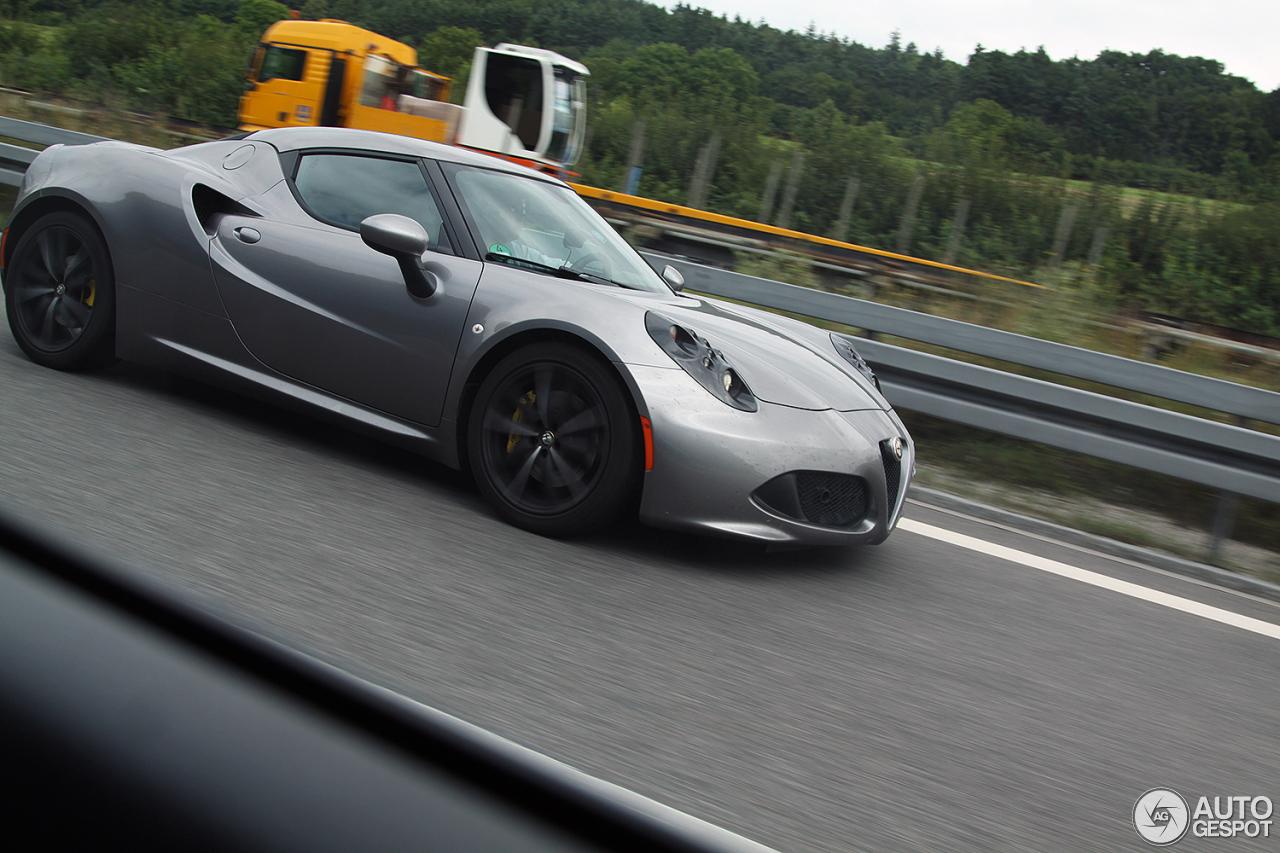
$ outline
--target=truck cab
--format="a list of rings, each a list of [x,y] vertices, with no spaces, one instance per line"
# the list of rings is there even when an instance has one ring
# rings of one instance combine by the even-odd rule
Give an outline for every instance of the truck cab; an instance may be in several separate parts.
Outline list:
[[[416,51],[407,45],[339,20],[283,20],[269,27],[254,54],[240,106],[241,130],[294,126],[338,126],[383,131],[472,148],[549,171],[564,170],[576,161],[585,135],[585,66],[551,51],[511,44],[476,49],[464,106],[449,103],[452,80],[418,67]]]
[[[465,102],[467,108],[458,142],[470,148],[526,159],[551,167],[571,167],[581,152],[586,129],[585,78],[590,73],[585,66],[549,50],[503,43],[493,48],[476,48]]]

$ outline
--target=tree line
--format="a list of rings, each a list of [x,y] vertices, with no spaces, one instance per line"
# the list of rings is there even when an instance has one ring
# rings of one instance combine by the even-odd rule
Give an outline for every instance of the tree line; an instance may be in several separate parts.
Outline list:
[[[1246,193],[1280,169],[1272,160],[1280,134],[1280,92],[1262,93],[1247,80],[1227,74],[1216,60],[1165,54],[1104,52],[1095,59],[1052,60],[1041,50],[1010,54],[977,48],[964,62],[920,50],[894,35],[885,47],[874,48],[824,33],[784,31],[682,4],[670,11],[641,0],[294,0],[305,18],[338,17],[416,45],[442,28],[476,32],[484,42],[510,41],[547,47],[584,61],[604,49],[611,54],[658,44],[679,45],[692,55],[704,49],[729,50],[754,71],[768,132],[787,138],[810,111],[828,102],[859,123],[879,122],[917,154],[961,105],[983,100],[999,104],[1022,123],[1024,160],[1038,172],[1088,180],[1098,176],[1165,189],[1183,172],[1232,178],[1221,186],[1188,179],[1187,190]],[[237,29],[256,26],[277,3],[261,0],[0,0],[0,15],[10,21],[68,27],[66,76],[45,73],[46,82],[87,86],[102,82],[103,72],[136,59],[147,50],[173,46],[195,26],[203,39],[216,34],[212,50],[228,50]],[[10,22],[1,49],[22,45],[23,37]],[[241,71],[245,58],[233,49],[222,64]],[[164,99],[167,93],[134,86],[130,94]],[[86,28],[116,43],[84,43]],[[97,49],[125,43],[124,55],[101,54]]]
[[[1052,61],[1043,51],[1010,53],[978,49],[963,63],[894,38],[878,49],[819,32],[786,32],[680,4],[671,11],[638,0],[305,0],[298,8],[304,18],[342,18],[417,46],[423,67],[465,77],[473,46],[508,41],[552,48],[589,66],[589,145],[579,166],[585,183],[621,190],[627,184],[637,127],[645,133],[638,194],[687,203],[700,161],[711,175],[699,198],[708,209],[755,220],[768,208],[770,183],[776,191],[769,219],[780,216],[782,190],[800,160],[787,217],[790,227],[874,246],[1025,277],[1047,264],[1085,267],[1113,303],[1280,335],[1280,92],[1264,93],[1210,59],[1107,52],[1092,60]],[[264,28],[289,10],[272,0],[0,0],[0,79],[8,85],[105,100],[232,128],[248,56]],[[1131,188],[1177,193],[1216,202],[1174,204],[1155,194],[1136,202]],[[915,214],[905,248],[902,216],[910,203]],[[714,136],[714,162],[708,163],[707,145]]]

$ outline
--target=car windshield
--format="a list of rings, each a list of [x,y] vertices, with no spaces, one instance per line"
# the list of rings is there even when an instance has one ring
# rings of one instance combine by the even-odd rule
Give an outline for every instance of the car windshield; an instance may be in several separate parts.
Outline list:
[[[468,214],[473,231],[488,260],[550,271],[569,270],[586,280],[597,280],[627,288],[655,292],[670,292],[666,284],[612,227],[566,186],[484,168],[460,167],[453,171],[453,183]]]

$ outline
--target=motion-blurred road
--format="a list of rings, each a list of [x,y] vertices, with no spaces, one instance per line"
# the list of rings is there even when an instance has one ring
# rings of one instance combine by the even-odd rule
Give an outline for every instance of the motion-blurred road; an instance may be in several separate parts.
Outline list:
[[[31,365],[0,325],[0,499],[226,613],[370,679],[600,776],[781,850],[1138,850],[1146,847],[1130,823],[1134,801],[1151,787],[1169,787],[1187,796],[1280,795],[1280,639],[941,541],[925,532],[946,529],[1276,624],[1280,607],[914,504],[909,525],[877,549],[764,554],[753,548],[629,526],[588,540],[545,540],[499,523],[462,476],[434,464],[270,406],[128,365],[95,375],[64,375]],[[1280,850],[1280,839],[1187,839],[1178,850]]]

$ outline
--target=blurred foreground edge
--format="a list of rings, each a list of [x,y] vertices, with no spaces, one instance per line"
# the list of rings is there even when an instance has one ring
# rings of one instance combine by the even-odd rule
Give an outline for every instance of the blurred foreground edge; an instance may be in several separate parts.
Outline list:
[[[456,851],[689,851],[693,853],[759,853],[767,848],[572,768],[336,669],[197,608],[6,511],[0,509],[0,821],[8,850]]]

